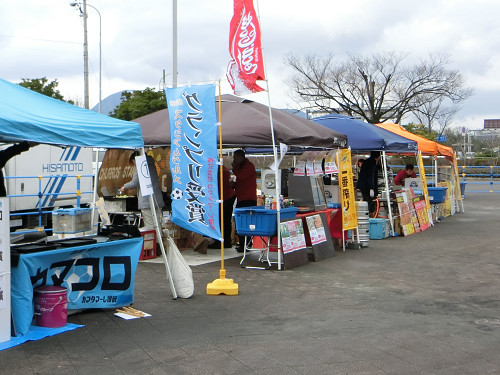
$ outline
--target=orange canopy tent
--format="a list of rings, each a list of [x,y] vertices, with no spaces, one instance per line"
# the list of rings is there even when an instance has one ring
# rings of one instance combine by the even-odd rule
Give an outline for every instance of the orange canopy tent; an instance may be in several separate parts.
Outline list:
[[[398,124],[390,123],[379,123],[375,125],[389,131],[406,138],[417,142],[417,146],[419,151],[426,155],[440,155],[452,158],[454,153],[452,148],[438,143],[422,137],[412,133],[406,130]]]

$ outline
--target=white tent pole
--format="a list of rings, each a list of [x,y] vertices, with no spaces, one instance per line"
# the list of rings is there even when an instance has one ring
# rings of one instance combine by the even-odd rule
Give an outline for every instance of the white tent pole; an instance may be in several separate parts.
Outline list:
[[[159,243],[166,270],[167,278],[169,282],[172,295],[173,299],[177,299],[177,295],[172,277],[167,258],[166,253],[163,242],[163,239],[156,212],[156,209],[154,197],[154,191],[153,194],[149,195],[149,201],[154,224],[154,228],[156,232],[157,239],[157,243]],[[145,151],[143,146],[140,151],[141,155],[146,155]]]
[[[437,156],[434,156],[434,162],[435,168],[434,166],[435,171],[434,175],[435,185],[433,186],[437,187],[438,185],[438,161]]]
[[[386,192],[387,207],[388,217],[391,229],[391,236],[395,235],[394,234],[394,225],[392,215],[392,209],[390,199],[390,193],[388,177],[387,172],[387,156],[385,151],[382,151],[382,162],[383,166],[384,180]]]
[[[98,177],[99,171],[99,148],[96,148],[96,166],[94,175],[92,204],[91,224],[92,232],[94,228],[94,224],[97,216],[95,211],[97,194]]]
[[[275,170],[275,191],[276,195],[277,223],[277,243],[278,265],[278,270],[281,270],[281,244],[280,221],[281,216],[280,213],[281,209],[279,199],[281,193],[280,178],[278,177],[279,171],[276,143],[275,141],[274,126],[272,114],[269,85],[268,79],[266,78],[265,82],[266,82],[267,93],[270,122],[272,141],[273,151]],[[263,63],[264,67],[265,77],[267,77],[267,72],[265,61],[263,57]],[[260,15],[259,6],[257,1],[257,14],[260,23]],[[264,58],[264,48],[262,47],[262,55]],[[262,45],[262,39],[261,41],[261,47]]]
[[[271,134],[272,138],[273,152],[275,171],[275,192],[276,196],[277,224],[277,242],[278,270],[281,270],[282,259],[281,258],[281,234],[280,230],[281,206],[280,202],[281,188],[280,184],[281,180],[279,173],[280,171],[279,167],[278,162],[277,150],[275,141],[274,128],[270,98],[269,87],[268,81],[266,79],[268,102],[269,114],[270,118]]]

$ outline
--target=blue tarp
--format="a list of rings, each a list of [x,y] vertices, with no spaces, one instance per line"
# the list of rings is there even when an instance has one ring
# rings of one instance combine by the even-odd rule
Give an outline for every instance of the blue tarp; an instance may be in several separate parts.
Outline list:
[[[369,124],[351,117],[334,114],[318,117],[311,120],[330,129],[347,135],[348,139],[348,145],[352,151],[381,151],[401,153],[408,152],[417,152],[417,143],[413,141],[380,128],[372,124]]]
[[[107,116],[43,95],[7,81],[0,79],[0,142],[9,143],[24,141],[30,141],[39,143],[61,145],[88,147],[117,148],[139,148],[144,146],[141,128],[138,123],[120,120]]]

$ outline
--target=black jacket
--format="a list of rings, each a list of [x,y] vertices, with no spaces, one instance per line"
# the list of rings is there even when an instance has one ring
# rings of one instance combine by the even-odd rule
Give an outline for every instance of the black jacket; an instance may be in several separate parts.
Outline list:
[[[375,158],[370,157],[364,161],[361,167],[358,177],[357,185],[356,187],[363,192],[369,192],[370,189],[374,189],[375,197],[378,193],[378,167],[377,162]]]

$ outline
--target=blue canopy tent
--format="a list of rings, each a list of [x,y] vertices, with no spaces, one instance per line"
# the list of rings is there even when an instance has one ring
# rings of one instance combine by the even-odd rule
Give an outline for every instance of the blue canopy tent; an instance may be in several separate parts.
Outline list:
[[[139,123],[120,120],[85,109],[73,105],[35,92],[13,83],[0,79],[0,143],[13,143],[23,141],[56,145],[102,148],[141,149],[144,154],[144,142],[141,127]],[[177,298],[162,241],[159,241],[173,297]],[[150,204],[153,211],[153,217],[156,217],[153,199],[150,195]],[[158,238],[161,238],[161,231],[157,222],[155,227]]]
[[[0,142],[7,143],[26,141],[48,144],[74,146],[104,148],[140,148],[144,146],[141,128],[138,123],[120,120],[85,109],[73,105],[35,92],[13,83],[0,79]]]
[[[351,117],[334,114],[335,115],[327,115],[311,119],[315,122],[328,128],[347,135],[348,139],[348,145],[352,151],[382,151],[400,153],[415,153],[418,151],[416,142],[387,131],[380,132],[379,130],[386,130]]]
[[[380,132],[379,129],[384,130],[372,124],[369,124],[351,117],[335,114],[318,117],[311,120],[328,128],[345,134],[348,138],[348,145],[354,152],[378,151],[382,151],[382,160],[384,175],[384,179],[386,190],[389,191],[389,183],[387,175],[387,171],[386,152],[401,153],[415,153],[419,150],[416,142],[400,136],[388,131]],[[394,227],[390,208],[388,212],[391,228],[391,234],[394,234]],[[387,194],[387,203],[389,208],[391,204],[389,194]]]

